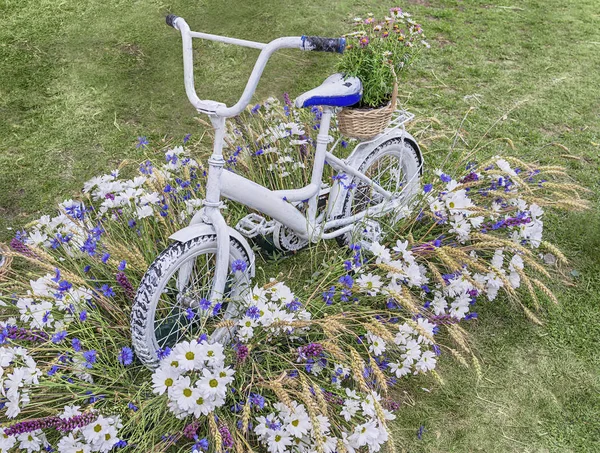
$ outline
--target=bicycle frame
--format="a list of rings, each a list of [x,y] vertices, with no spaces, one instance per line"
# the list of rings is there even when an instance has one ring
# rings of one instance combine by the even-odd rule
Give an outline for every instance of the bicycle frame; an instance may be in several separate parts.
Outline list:
[[[229,229],[220,211],[222,206],[221,195],[265,214],[292,230],[303,239],[314,241],[320,238],[327,239],[341,235],[351,230],[355,222],[377,212],[381,213],[384,205],[390,205],[389,210],[394,206],[391,202],[399,194],[392,194],[327,150],[330,139],[328,132],[334,108],[324,107],[319,131],[310,184],[302,188],[289,190],[271,190],[230,171],[224,171],[223,149],[226,119],[242,112],[249,103],[268,60],[275,51],[284,48],[313,49],[304,47],[304,37],[287,37],[277,39],[267,44],[191,31],[185,20],[173,16],[166,21],[181,32],[183,45],[184,81],[187,97],[198,112],[209,115],[214,131],[214,141],[212,154],[208,160],[208,178],[203,209],[194,216],[190,225],[203,223],[212,225],[217,237],[217,258],[211,300],[219,300],[224,292],[228,272],[230,237]],[[261,50],[243,93],[238,102],[230,108],[219,102],[199,99],[194,88],[192,38],[197,38],[254,48]],[[323,169],[326,162],[334,168],[360,180],[370,186],[384,198],[383,202],[351,217],[336,219],[331,219],[335,204],[330,200],[327,212],[317,217],[317,206],[322,183]],[[292,203],[301,201],[308,202],[308,209],[306,215],[299,211]],[[335,181],[330,193],[340,194],[339,182]],[[171,237],[178,240],[187,235],[176,234]],[[180,276],[181,281],[186,279],[184,271]]]

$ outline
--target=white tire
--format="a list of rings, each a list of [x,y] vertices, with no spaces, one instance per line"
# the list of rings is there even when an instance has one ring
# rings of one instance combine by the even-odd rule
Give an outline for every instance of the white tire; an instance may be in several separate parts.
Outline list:
[[[141,281],[132,307],[131,320],[132,342],[135,353],[142,363],[151,368],[156,367],[159,361],[158,351],[185,339],[197,338],[201,332],[212,334],[206,331],[214,327],[209,316],[200,316],[204,311],[197,309],[200,299],[210,297],[214,272],[214,262],[217,249],[216,234],[209,234],[186,241],[173,243],[162,252],[149,267]],[[230,243],[229,273],[220,319],[230,319],[237,315],[235,300],[241,296],[249,284],[250,260],[241,244],[232,237]],[[247,268],[245,272],[231,272],[231,264],[237,260],[245,261]],[[181,283],[179,270],[186,275],[185,289],[180,290]],[[198,315],[189,320],[187,308],[191,308]],[[213,332],[213,335],[223,336],[222,329]],[[166,329],[170,329],[165,337]]]

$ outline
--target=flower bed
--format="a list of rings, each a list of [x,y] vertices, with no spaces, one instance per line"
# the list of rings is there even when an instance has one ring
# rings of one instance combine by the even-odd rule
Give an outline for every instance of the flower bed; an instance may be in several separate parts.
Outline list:
[[[476,305],[499,298],[520,308],[534,323],[543,300],[557,301],[544,282],[553,275],[538,257],[541,251],[552,253],[560,263],[567,259],[542,237],[544,209],[586,209],[579,186],[561,182],[564,170],[554,166],[534,166],[509,157],[468,165],[458,175],[431,174],[415,204],[381,220],[386,234],[381,242],[351,246],[340,253],[323,257],[325,271],[308,274],[310,284],[259,277],[244,301],[244,317],[236,322],[235,340],[226,345],[210,344],[206,333],[160,351],[161,365],[152,372],[138,364],[130,347],[129,314],[136,287],[145,269],[167,242],[167,236],[187,223],[202,199],[205,176],[204,166],[179,147],[167,150],[164,164],[149,159],[132,172],[128,167],[87,181],[82,199],[62,202],[56,215],[42,217],[10,241],[12,266],[0,284],[0,412],[2,416],[0,452],[57,450],[62,453],[102,451],[209,451],[330,452],[379,451],[389,441],[388,426],[403,403],[395,386],[411,376],[428,373],[441,380],[435,370],[439,358],[447,355],[478,370],[478,361],[470,348],[465,324],[477,317]],[[287,102],[270,101],[249,111],[243,122],[229,124],[229,170],[243,172],[274,188],[289,188],[302,179],[310,165],[313,125],[320,112],[297,113]],[[213,316],[217,325],[233,327],[234,322],[221,320],[219,307],[208,301],[193,316]],[[232,224],[246,212],[231,202],[227,214]]]

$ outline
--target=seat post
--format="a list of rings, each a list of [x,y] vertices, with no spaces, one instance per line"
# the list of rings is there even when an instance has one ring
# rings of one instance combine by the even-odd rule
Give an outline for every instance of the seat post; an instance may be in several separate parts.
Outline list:
[[[313,166],[311,179],[311,183],[320,189],[321,185],[324,166],[327,148],[329,141],[329,132],[331,117],[334,110],[332,107],[324,106],[317,138],[317,143]],[[315,195],[309,199],[308,206],[308,220],[313,228],[316,226],[315,224],[317,209],[319,194],[319,190]]]

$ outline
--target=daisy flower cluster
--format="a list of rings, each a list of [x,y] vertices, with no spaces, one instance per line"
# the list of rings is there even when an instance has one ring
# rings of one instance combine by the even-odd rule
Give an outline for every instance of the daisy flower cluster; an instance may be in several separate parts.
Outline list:
[[[0,394],[7,400],[3,404],[5,407],[5,413],[7,418],[14,418],[18,416],[22,409],[28,405],[30,401],[30,388],[38,384],[41,371],[37,366],[36,362],[26,349],[21,347],[11,347],[10,346],[0,348]]]
[[[346,397],[338,413],[348,422],[354,421],[349,430],[342,428],[337,436],[333,433],[330,419],[322,414],[311,415],[305,405],[292,400],[287,404],[279,402],[272,405],[273,411],[267,415],[255,417],[254,431],[261,445],[270,453],[283,453],[287,452],[310,453],[321,451],[328,453],[339,452],[342,448],[349,452],[359,451],[365,446],[369,452],[378,452],[383,444],[388,440],[388,433],[383,422],[378,419],[378,412],[383,415],[384,420],[394,420],[396,415],[381,406],[381,397],[377,392],[372,392],[366,396],[361,395],[354,391],[346,389]]]
[[[308,321],[312,315],[303,308],[301,303],[288,286],[281,282],[276,282],[273,278],[267,288],[254,287],[247,298],[243,302],[245,311],[243,316],[237,323],[237,336],[240,342],[246,343],[254,337],[255,329],[260,328],[267,332],[277,334],[282,331],[291,335],[295,329],[291,326],[296,321]]]
[[[179,342],[174,349],[167,352],[152,376],[153,392],[160,395],[167,393],[169,410],[178,418],[184,418],[191,415],[195,417],[205,416],[225,404],[229,384],[233,381],[234,370],[225,364],[224,346],[219,343],[210,343],[206,340],[197,340]]]

